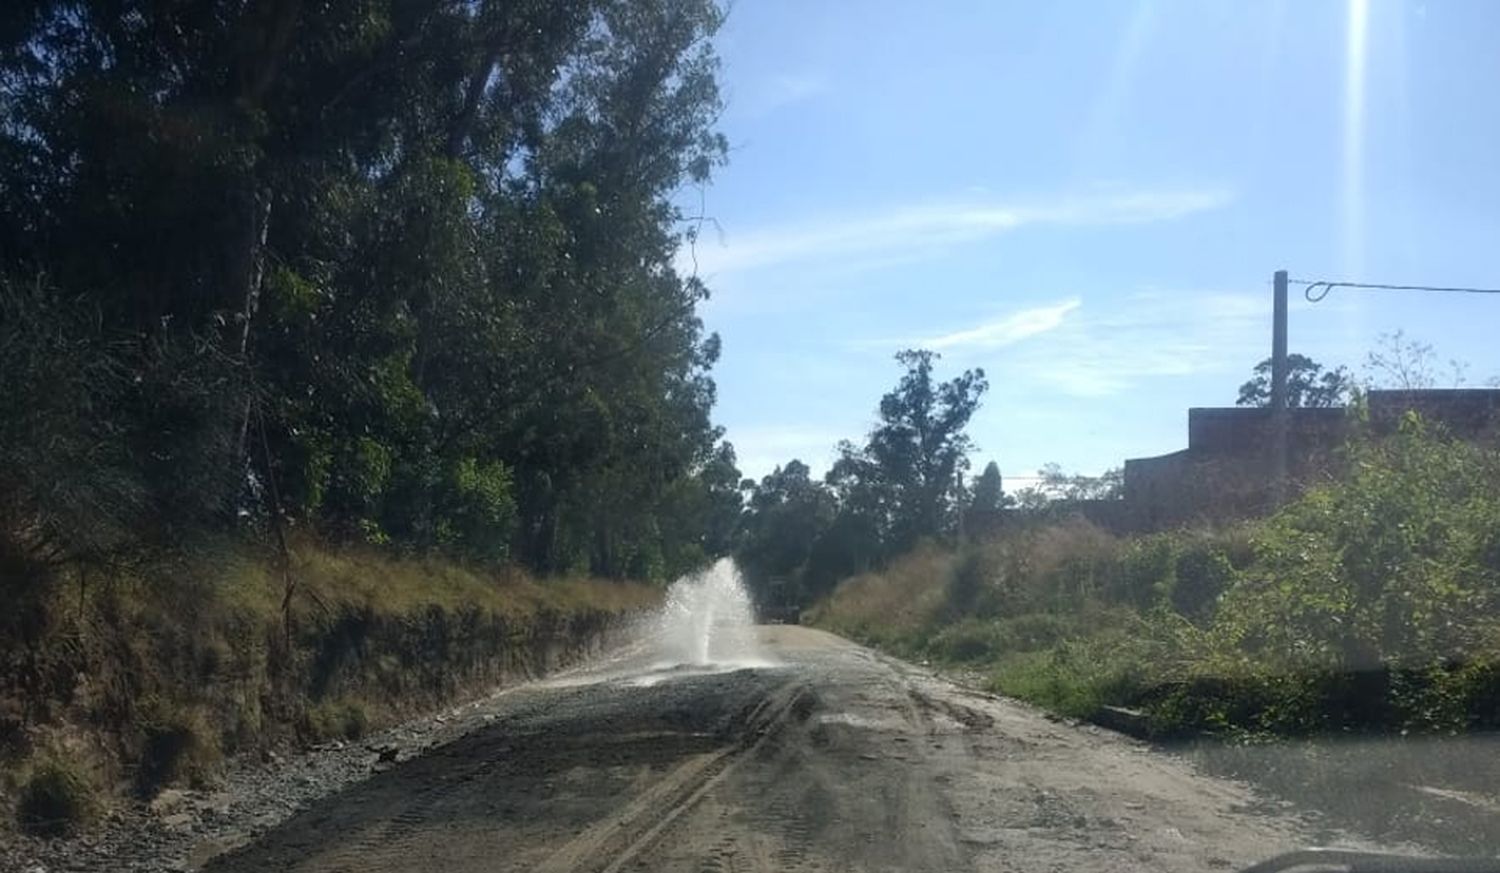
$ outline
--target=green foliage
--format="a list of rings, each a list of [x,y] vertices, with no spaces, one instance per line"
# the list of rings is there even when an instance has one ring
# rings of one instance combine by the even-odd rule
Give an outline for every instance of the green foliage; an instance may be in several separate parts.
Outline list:
[[[1025,699],[1072,717],[1085,718],[1092,716],[1103,705],[1137,700],[1153,680],[1158,664],[1155,659],[1159,652],[1153,641],[1123,634],[1112,629],[1085,637],[1063,640],[1048,649],[1013,656],[999,662],[992,675],[991,687],[1000,693]]]
[[[974,486],[971,507],[974,512],[989,513],[997,512],[1005,506],[1005,498],[1001,474],[998,465],[991,460],[985,467]]]
[[[999,530],[1003,521],[1004,511],[1010,502],[1003,490],[1003,482],[998,465],[994,461],[990,461],[975,482],[971,501],[963,517],[964,532],[969,536],[979,538],[990,536]]]
[[[52,560],[97,559],[179,543],[187,535],[269,523],[273,513],[328,536],[495,561],[517,560],[546,573],[582,567],[603,575],[671,575],[734,548],[740,506],[732,452],[710,420],[719,343],[694,315],[708,288],[674,266],[693,233],[676,204],[681,186],[704,182],[726,156],[712,39],[724,16],[713,0],[591,0],[570,4],[481,2],[430,7],[390,1],[246,8],[229,0],[132,10],[91,1],[33,8],[0,35],[0,76],[6,83],[0,146],[0,446],[0,534],[8,548]]]
[[[20,786],[16,809],[17,822],[24,831],[39,836],[56,837],[75,832],[89,823],[100,812],[97,790],[88,774],[76,760],[58,755],[46,756],[33,766],[30,774]]]
[[[743,538],[736,557],[761,600],[765,600],[773,581],[785,583],[797,580],[812,557],[815,546],[822,541],[834,522],[836,507],[833,496],[823,484],[811,479],[809,468],[800,461],[794,460],[777,468],[757,485],[751,485]],[[792,600],[806,603],[808,599],[799,593],[790,594]]]
[[[961,555],[950,574],[945,592],[946,610],[955,617],[973,613],[987,581],[986,567],[981,555],[975,550],[970,550]]]
[[[1396,435],[1384,441],[1355,444],[1350,455],[1352,473],[1347,482],[1315,490],[1267,522],[1256,539],[1256,562],[1243,581],[1228,592],[1216,631],[1226,640],[1293,668],[1335,668],[1424,667],[1448,660],[1466,661],[1488,649],[1500,600],[1500,565],[1495,562],[1500,500],[1493,483],[1500,480],[1500,461],[1493,451],[1429,435],[1419,419],[1410,418]]]
[[[1492,727],[1500,720],[1500,450],[1451,440],[1410,415],[1396,434],[1350,443],[1347,478],[1309,491],[1273,516],[1230,531],[1185,531],[1117,539],[1077,521],[1010,531],[988,543],[967,545],[940,565],[925,557],[926,577],[908,573],[898,561],[882,576],[861,577],[840,588],[816,614],[819,620],[877,643],[890,640],[939,660],[990,667],[995,688],[1082,717],[1107,704],[1142,707],[1162,735],[1208,731],[1247,737],[1372,728],[1447,733]],[[890,600],[901,595],[928,606],[916,616],[891,615]]]
[[[1152,607],[1171,583],[1175,562],[1175,542],[1171,535],[1154,535],[1132,541],[1125,547],[1118,573],[1112,574],[1108,595],[1114,602],[1125,604],[1143,611]]]
[[[862,447],[845,440],[838,445],[839,456],[822,483],[810,480],[807,466],[794,460],[759,483],[744,483],[750,495],[737,557],[753,584],[762,590],[781,579],[791,585],[791,600],[805,606],[828,593],[839,580],[866,571],[925,540],[936,540],[957,534],[966,515],[982,526],[996,524],[1003,497],[998,467],[992,463],[986,468],[980,504],[972,503],[963,482],[973,444],[964,430],[988,387],[983,370],[969,370],[946,382],[937,382],[932,374],[937,353],[908,349],[895,357],[906,371],[894,389],[881,398],[878,421]]]
[[[1323,408],[1343,406],[1352,396],[1356,384],[1344,366],[1329,370],[1304,355],[1293,353],[1287,356],[1287,406]],[[1268,358],[1255,365],[1253,378],[1240,387],[1236,405],[1265,407],[1270,405],[1272,360]]]
[[[454,466],[451,478],[451,494],[449,507],[439,522],[439,543],[473,557],[498,561],[507,556],[516,517],[513,481],[509,470],[500,462],[481,463],[473,458],[462,458]]]
[[[1205,622],[1213,616],[1220,596],[1233,584],[1235,570],[1228,555],[1215,544],[1199,541],[1189,541],[1176,555],[1168,597],[1171,607],[1182,616],[1196,622]]]
[[[128,388],[127,351],[98,326],[86,301],[63,299],[53,287],[40,281],[25,283],[0,277],[0,458],[0,552],[44,564],[72,558],[104,557],[130,543],[147,505],[139,468],[129,456],[125,429],[105,412],[123,401]]]
[[[930,351],[908,350],[895,356],[906,371],[893,391],[883,396],[878,407],[879,421],[862,448],[846,442],[839,446],[840,457],[828,474],[828,483],[838,492],[842,511],[864,515],[878,532],[883,556],[910,548],[919,540],[949,533],[954,529],[963,494],[961,476],[968,468],[972,442],[964,431],[989,386],[982,369],[969,370],[942,384],[934,381],[933,368],[940,355]]]
[[[998,628],[994,622],[968,618],[942,628],[927,642],[927,651],[941,661],[951,663],[967,663],[992,659],[1003,647]]]

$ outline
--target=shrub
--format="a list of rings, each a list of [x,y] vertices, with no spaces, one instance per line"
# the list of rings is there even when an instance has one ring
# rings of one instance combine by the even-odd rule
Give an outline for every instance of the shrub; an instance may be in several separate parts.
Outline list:
[[[1063,617],[1046,613],[1030,613],[1002,620],[997,624],[996,632],[1006,650],[1015,651],[1032,651],[1048,648],[1060,642],[1073,632],[1072,623]]]
[[[1020,654],[1001,662],[990,684],[992,689],[1075,718],[1091,718],[1103,705],[1132,703],[1138,694],[1138,666],[1117,658],[1099,658],[1089,645],[1080,641],[1070,641],[1046,651]]]
[[[142,738],[136,782],[138,791],[144,796],[150,796],[163,787],[180,783],[200,788],[207,784],[221,758],[220,745],[203,711],[195,707],[179,705],[154,697],[142,707],[138,717]]]
[[[933,637],[927,648],[938,659],[953,662],[975,662],[990,658],[1002,649],[1001,640],[994,623],[971,618],[956,624],[946,627]]]
[[[1007,585],[1015,594],[1006,605],[1010,614],[1040,610],[1075,611],[1111,588],[1118,564],[1120,544],[1116,538],[1083,519],[1074,518],[1032,532],[1022,537],[1015,545],[1007,565]]]
[[[945,606],[949,621],[973,613],[982,589],[986,585],[987,568],[980,552],[972,549],[964,553],[957,562],[949,575],[945,593]]]
[[[1212,617],[1220,597],[1232,582],[1234,571],[1229,558],[1211,542],[1199,541],[1188,544],[1175,558],[1168,593],[1168,600],[1172,608],[1181,615],[1198,624]]]
[[[1016,530],[945,556],[930,550],[893,561],[887,570],[851,581],[835,591],[822,615],[859,616],[850,626],[867,642],[905,647],[956,663],[992,662],[996,689],[1072,715],[1087,715],[1106,702],[1145,706],[1163,733],[1205,731],[1256,736],[1377,728],[1449,733],[1500,726],[1500,476],[1500,450],[1448,439],[1410,415],[1395,434],[1357,439],[1347,447],[1341,477],[1309,490],[1273,515],[1223,531],[1181,531],[1118,539],[1076,518]]]
[[[1171,586],[1175,557],[1175,541],[1173,535],[1161,534],[1135,540],[1128,545],[1120,561],[1120,569],[1108,594],[1111,601],[1140,609],[1147,609],[1154,605]]]
[[[365,706],[361,702],[350,700],[340,700],[321,703],[308,709],[304,721],[304,732],[308,739],[315,741],[334,739],[356,740],[364,736],[370,728],[370,717]]]
[[[76,832],[89,823],[99,810],[95,787],[85,770],[75,762],[62,757],[47,757],[40,762],[21,786],[17,806],[17,822],[24,831],[39,836],[61,836]]]

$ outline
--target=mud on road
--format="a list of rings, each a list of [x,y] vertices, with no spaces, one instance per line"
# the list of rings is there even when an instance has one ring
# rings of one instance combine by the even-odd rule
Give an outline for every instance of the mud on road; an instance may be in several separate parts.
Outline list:
[[[318,802],[251,844],[208,865],[216,873],[248,871],[598,871],[1109,870],[1209,870],[1234,868],[1330,836],[1258,800],[1243,786],[1199,774],[1183,761],[1100,729],[1064,725],[1016,703],[966,691],[919,670],[818,631],[790,626],[758,629],[775,665],[708,673],[688,670],[646,671],[622,665],[506,695],[503,711],[482,728]]]

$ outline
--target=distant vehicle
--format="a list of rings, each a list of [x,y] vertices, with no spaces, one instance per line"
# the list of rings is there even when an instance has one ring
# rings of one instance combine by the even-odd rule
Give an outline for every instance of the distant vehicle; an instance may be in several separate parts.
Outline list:
[[[773,578],[768,582],[763,603],[759,604],[759,620],[766,624],[800,624],[800,608],[796,602],[795,591],[789,580],[782,578]]]

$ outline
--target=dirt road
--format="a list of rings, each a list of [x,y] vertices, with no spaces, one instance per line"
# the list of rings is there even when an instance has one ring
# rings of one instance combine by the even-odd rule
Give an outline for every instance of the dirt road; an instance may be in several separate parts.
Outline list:
[[[1236,868],[1313,840],[1305,825],[1261,804],[1240,786],[1198,774],[1188,764],[1107,732],[1058,723],[1015,703],[965,691],[914,668],[821,632],[797,627],[758,628],[769,665],[715,672],[620,665],[511,693],[489,725],[312,806],[254,843],[209,865],[212,871],[530,871],[791,871],[795,870],[1194,871]]]

